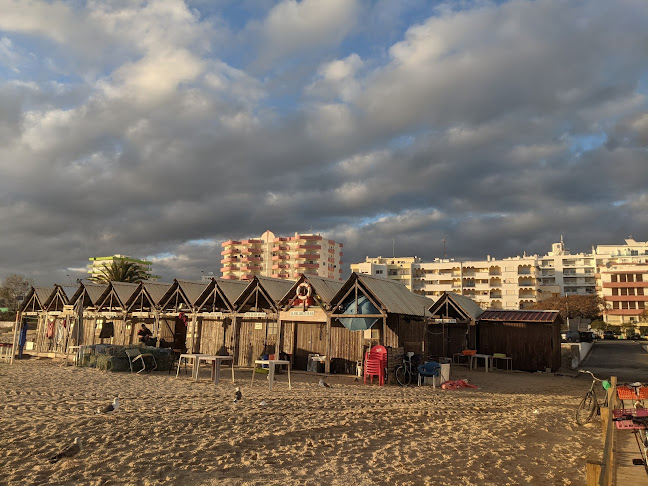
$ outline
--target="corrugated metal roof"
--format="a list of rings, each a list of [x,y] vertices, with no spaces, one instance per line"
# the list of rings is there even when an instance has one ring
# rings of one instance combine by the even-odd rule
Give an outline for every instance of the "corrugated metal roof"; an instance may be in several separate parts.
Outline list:
[[[98,299],[100,298],[107,287],[107,284],[95,284],[87,283],[83,285],[88,296],[93,306],[97,303]]]
[[[313,289],[323,303],[330,304],[333,298],[345,283],[341,281],[313,275],[304,274],[305,279],[310,283]]]
[[[160,300],[166,293],[173,284],[165,282],[152,282],[146,281],[142,283],[144,288],[151,298],[156,306],[159,304]]]
[[[479,321],[496,321],[519,322],[553,322],[560,316],[560,312],[556,310],[509,310],[487,309],[479,317]]]
[[[286,294],[291,289],[295,282],[293,281],[261,276],[256,276],[256,278],[264,289],[275,303],[278,303]]]
[[[77,291],[79,287],[69,286],[59,286],[62,290],[65,297],[66,297],[67,301],[69,301],[76,292]]]
[[[181,280],[176,279],[181,289],[187,297],[191,306],[194,306],[203,293],[207,288],[211,282],[200,282]]]
[[[250,281],[230,280],[215,278],[214,280],[217,286],[222,292],[228,301],[231,307],[247,287]]]
[[[55,291],[55,287],[34,287],[34,293],[41,307],[45,304],[51,295]]]
[[[452,292],[448,292],[446,291],[436,302],[430,309],[431,314],[436,314],[436,311],[447,299],[453,302],[466,316],[475,321],[484,311],[477,302],[466,296]]]
[[[382,278],[375,277],[362,274],[355,274],[360,282],[383,304],[387,312],[396,314],[416,316],[426,316],[430,315],[428,309],[434,304],[434,300],[428,298],[411,292],[406,286],[397,282]]]
[[[130,299],[133,294],[139,287],[139,283],[115,282],[110,283],[114,291],[122,306]]]

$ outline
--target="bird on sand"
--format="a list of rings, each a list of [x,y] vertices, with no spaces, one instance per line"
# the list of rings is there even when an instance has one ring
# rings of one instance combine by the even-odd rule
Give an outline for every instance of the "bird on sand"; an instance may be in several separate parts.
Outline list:
[[[115,397],[112,403],[105,406],[106,407],[99,408],[97,409],[96,414],[109,414],[113,413],[117,411],[119,407],[119,398]]]
[[[234,401],[235,403],[240,401],[242,398],[242,394],[239,387],[236,387],[235,392],[235,396]]]
[[[331,385],[325,382],[323,378],[320,378],[319,381],[319,386],[325,388],[331,388]]]
[[[82,446],[81,437],[76,437],[73,443],[68,446],[57,453],[48,458],[49,463],[53,464],[64,458],[69,458],[74,456],[80,452]]]

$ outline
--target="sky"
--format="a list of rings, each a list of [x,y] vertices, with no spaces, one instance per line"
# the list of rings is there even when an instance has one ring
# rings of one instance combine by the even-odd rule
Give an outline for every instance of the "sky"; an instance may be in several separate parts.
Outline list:
[[[588,252],[597,244],[622,244],[627,237],[648,241],[648,1],[642,0],[513,0],[507,1],[339,0],[263,1],[241,0],[88,0],[52,1],[0,0],[0,280],[15,272],[33,278],[37,285],[66,284],[85,276],[89,257],[123,254],[153,261],[153,272],[167,282],[175,278],[200,279],[201,273],[220,275],[221,242],[259,236],[268,229],[278,235],[315,232],[344,244],[343,269],[370,256],[418,256],[428,261],[445,256],[459,260],[547,253],[562,235],[571,252]]]

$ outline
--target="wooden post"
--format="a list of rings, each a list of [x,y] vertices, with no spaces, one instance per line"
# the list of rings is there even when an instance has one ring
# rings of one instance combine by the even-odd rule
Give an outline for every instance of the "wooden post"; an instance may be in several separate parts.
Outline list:
[[[331,341],[331,327],[332,323],[331,321],[331,317],[327,315],[326,328],[326,339],[325,372],[326,374],[330,374],[331,354],[331,348],[332,350]]]
[[[16,354],[16,350],[18,331],[20,320],[20,313],[18,310],[16,313],[16,318],[14,327],[13,342],[12,344],[10,364],[13,364],[15,355]]]
[[[615,405],[617,378],[613,376],[610,381],[612,386],[607,390],[608,394],[608,412],[605,418],[603,416],[603,409],[601,409],[602,413],[602,421],[605,428],[605,435],[604,446],[599,479],[598,486],[610,486],[613,484],[615,459],[614,455],[615,439],[615,431],[614,422],[610,419],[609,409]]]
[[[281,332],[283,324],[283,322],[281,318],[280,317],[280,311],[278,311],[277,316],[277,326],[276,337],[274,355],[275,355],[275,359],[279,359],[280,346]]]
[[[232,313],[231,322],[233,327],[232,336],[232,347],[233,363],[238,365],[237,342],[238,335],[237,330],[237,317],[236,313]]]
[[[382,345],[386,347],[387,345],[387,339],[386,341],[387,335],[387,318],[386,313],[383,317],[382,336]]]
[[[598,486],[600,477],[601,469],[601,461],[588,460],[586,466],[586,486]]]

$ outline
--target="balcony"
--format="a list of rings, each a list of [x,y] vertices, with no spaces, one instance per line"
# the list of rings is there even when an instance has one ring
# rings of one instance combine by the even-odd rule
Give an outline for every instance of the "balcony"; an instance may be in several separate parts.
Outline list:
[[[247,273],[249,274],[242,274],[240,277],[241,280],[249,280],[253,279],[255,275],[251,273]]]
[[[240,253],[240,250],[235,248],[230,248],[232,249],[228,249],[221,252],[221,255],[229,255],[236,254]]]
[[[244,262],[260,262],[262,259],[259,257],[244,257],[239,261]]]
[[[239,241],[233,240],[229,240],[223,243],[222,244],[223,247],[228,246],[236,245],[240,245],[242,243]]]
[[[303,240],[320,241],[322,240],[322,236],[320,235],[297,235],[299,236],[295,239],[298,240]]]
[[[288,260],[290,257],[286,255],[276,255],[272,257],[273,262],[274,261],[281,260]]]
[[[240,268],[240,271],[250,271],[254,272],[259,271],[261,270],[261,266],[257,265],[249,265],[245,266],[241,266]]]
[[[290,277],[291,276],[287,273],[276,273],[272,274],[273,279],[274,278],[285,279]]]
[[[280,251],[287,251],[289,250],[289,246],[285,245],[277,245],[278,246],[274,246],[272,249],[273,252]]]
[[[221,264],[225,264],[233,262],[238,262],[238,260],[236,257],[232,258],[231,257],[229,258],[225,258],[220,261]]]
[[[225,275],[221,277],[221,278],[225,280],[236,280],[236,277],[232,275]]]
[[[313,254],[305,253],[303,254],[299,254],[295,255],[295,258],[298,259],[304,259],[315,260],[319,260],[319,255],[317,254]]]
[[[301,263],[297,263],[296,265],[295,263],[295,268],[306,268],[317,269],[321,266],[318,264],[313,264]]]

